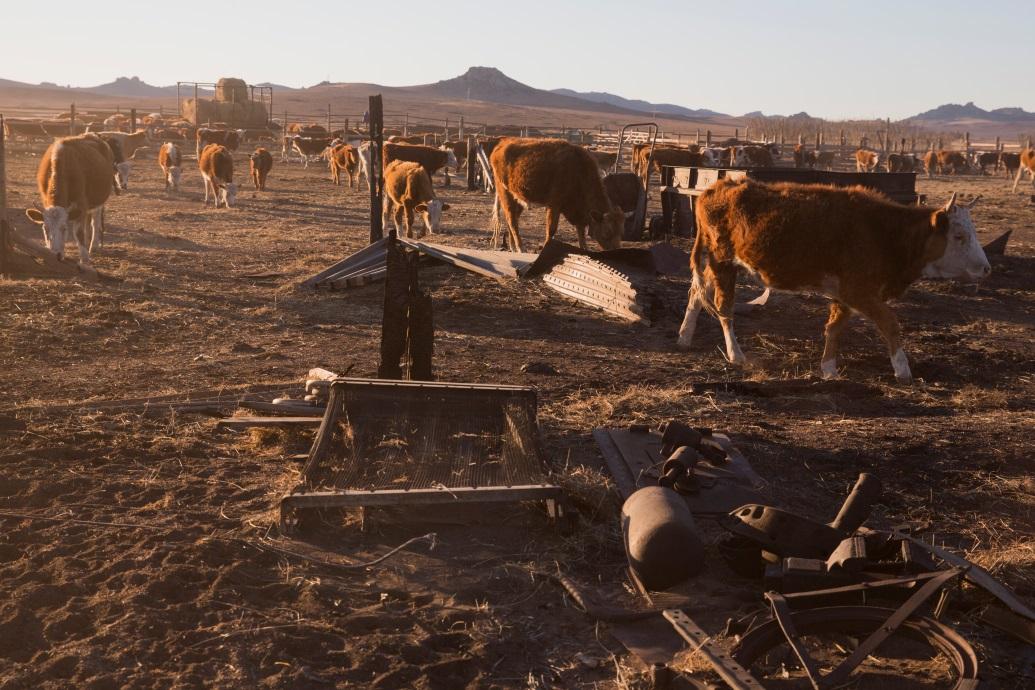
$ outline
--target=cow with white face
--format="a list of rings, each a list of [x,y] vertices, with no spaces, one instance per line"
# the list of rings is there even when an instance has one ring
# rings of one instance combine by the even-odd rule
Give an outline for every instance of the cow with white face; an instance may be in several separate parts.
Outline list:
[[[113,157],[109,146],[93,133],[80,136],[60,139],[52,144],[42,158],[37,175],[37,183],[42,203],[26,210],[27,218],[42,226],[45,245],[60,259],[64,259],[66,236],[75,236],[79,249],[81,266],[90,266],[90,251],[100,244],[103,233],[103,208],[112,190]],[[89,240],[87,233],[88,225],[90,229]]]
[[[979,195],[966,202],[956,202],[957,196],[954,192],[945,209],[949,222],[944,253],[925,264],[922,271],[922,277],[934,279],[951,279],[969,283],[976,283],[989,275],[991,268],[983,248],[977,237],[976,228],[971,216],[971,209],[983,196]]]

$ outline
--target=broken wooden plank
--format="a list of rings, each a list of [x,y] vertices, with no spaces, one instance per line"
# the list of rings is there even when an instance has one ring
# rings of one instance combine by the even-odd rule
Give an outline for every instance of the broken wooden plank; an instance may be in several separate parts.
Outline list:
[[[217,422],[216,429],[244,429],[258,427],[278,427],[283,426],[288,427],[295,426],[318,427],[322,420],[322,415],[318,417],[251,417],[244,416],[222,419]]]
[[[46,268],[64,275],[78,277],[92,281],[98,280],[99,276],[96,270],[91,266],[84,266],[76,262],[59,260],[54,253],[37,242],[22,235],[14,227],[9,234],[9,240],[15,248],[41,261]]]

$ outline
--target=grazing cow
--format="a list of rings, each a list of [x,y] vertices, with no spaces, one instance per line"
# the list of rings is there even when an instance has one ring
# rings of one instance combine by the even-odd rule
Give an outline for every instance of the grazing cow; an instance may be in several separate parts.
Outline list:
[[[446,141],[438,148],[443,149],[448,149],[452,151],[459,165],[454,170],[458,173],[460,168],[467,165],[468,153],[467,141]]]
[[[359,187],[359,176],[361,164],[358,150],[354,146],[342,143],[330,149],[329,160],[333,182],[336,186],[340,185],[341,172],[344,171],[348,176],[348,188]]]
[[[80,265],[90,266],[90,252],[101,244],[103,233],[103,208],[112,191],[111,177],[114,164],[110,147],[96,135],[87,134],[81,136],[59,139],[50,146],[42,157],[37,175],[37,183],[42,204],[26,210],[27,218],[42,226],[45,244],[59,259],[63,259],[66,233],[75,236],[79,248]],[[89,242],[87,242],[87,223],[91,229]]]
[[[104,131],[96,133],[102,138],[106,140],[117,140],[120,144],[123,156],[127,159],[133,157],[137,149],[151,144],[151,139],[148,130],[139,130],[131,134],[123,132],[113,131]]]
[[[130,136],[122,133],[102,132],[97,135],[109,146],[113,159],[113,190],[117,196],[122,191],[128,191],[128,182],[132,167],[123,148],[123,141]],[[121,138],[114,134],[122,134]]]
[[[1020,153],[1010,153],[1003,151],[1000,155],[1000,162],[1005,171],[1008,178],[1014,175],[1020,167]]]
[[[817,160],[817,152],[809,150],[802,144],[796,144],[793,151],[794,168],[815,168]]]
[[[213,204],[216,209],[222,204],[228,209],[232,207],[236,198],[236,186],[233,182],[233,160],[231,152],[226,146],[219,144],[208,144],[199,156],[199,167],[205,184],[205,197],[203,203],[207,205],[210,188],[213,196]]]
[[[421,164],[396,159],[384,167],[384,188],[382,226],[386,226],[390,213],[393,218],[397,234],[400,230],[400,221],[405,216],[404,227],[408,238],[413,236],[412,229],[415,211],[421,215],[426,231],[420,235],[438,232],[442,211],[447,210],[450,206],[435,198],[430,176]]]
[[[816,154],[816,162],[815,167],[821,169],[833,171],[834,165],[836,158],[836,153],[833,151],[818,151]]]
[[[1035,186],[1035,149],[1031,148],[1027,148],[1019,154],[1017,171],[1012,191],[1016,192],[1019,182],[1025,171],[1031,176],[1033,189]]]
[[[838,339],[853,310],[872,319],[886,342],[897,380],[907,384],[912,378],[906,356],[901,348],[899,323],[885,301],[899,296],[918,278],[959,278],[974,282],[987,276],[991,269],[978,241],[968,205],[957,204],[955,193],[944,208],[934,209],[899,205],[870,190],[819,185],[765,184],[752,181],[721,180],[699,197],[695,209],[698,232],[691,255],[692,282],[686,315],[680,330],[679,345],[686,349],[691,343],[698,315],[703,307],[718,318],[724,333],[729,361],[740,364],[746,361],[733,332],[734,289],[738,265],[755,273],[767,287],[782,290],[819,292],[832,298],[820,371],[826,379],[837,376]]]
[[[400,160],[418,163],[424,167],[430,178],[440,169],[444,169],[445,185],[450,186],[449,167],[456,169],[458,166],[457,159],[452,150],[448,149],[442,150],[426,146],[405,144],[385,143],[383,147],[383,166],[387,166],[391,161]]]
[[[991,165],[994,173],[998,172],[1000,165],[1000,155],[998,151],[993,152],[981,152],[977,154],[974,160],[974,166],[978,168],[982,175],[988,174],[987,167]]]
[[[170,127],[152,129],[152,139],[159,141],[186,141],[189,131],[182,128]]]
[[[954,175],[970,171],[970,166],[964,153],[953,151],[942,150],[937,152],[937,157],[938,167],[941,173],[951,172]]]
[[[195,133],[196,143],[196,151],[200,159],[201,152],[211,144],[218,144],[223,146],[232,152],[237,150],[240,144],[242,136],[240,130],[224,129],[199,128]]]
[[[295,135],[291,142],[292,149],[300,155],[304,163],[304,168],[307,168],[310,160],[318,158],[327,148],[331,144],[332,140],[325,137],[312,137]]]
[[[586,230],[605,249],[620,248],[624,227],[624,214],[620,208],[614,207],[607,197],[596,162],[584,148],[561,140],[550,139],[538,140],[507,137],[500,140],[489,157],[497,190],[493,213],[494,228],[499,231],[499,212],[501,208],[507,224],[511,250],[523,252],[518,223],[521,212],[531,204],[541,204],[547,207],[545,241],[549,242],[556,233],[561,214],[576,228],[580,247],[586,249]]]
[[[938,161],[938,151],[930,150],[923,156],[923,162],[926,173],[930,179],[936,171],[940,172],[940,167]]]
[[[648,144],[641,148],[634,147],[634,155],[639,157],[639,161],[634,161],[633,167],[646,186],[656,166],[660,171],[662,166],[688,166],[701,167],[707,165],[707,158],[699,152],[692,152],[688,149],[669,146],[655,147],[652,153]]]
[[[266,148],[258,147],[250,156],[250,171],[255,191],[265,191],[266,181],[269,173],[273,165],[273,156]]]
[[[856,172],[877,172],[880,161],[880,153],[864,149],[858,149],[855,154],[856,168]]]
[[[773,149],[768,146],[743,146],[736,149],[734,156],[734,167],[774,167],[774,162]]]
[[[163,173],[165,180],[165,190],[167,191],[171,186],[174,191],[179,191],[179,181],[181,176],[182,166],[182,156],[179,148],[173,142],[167,142],[162,145],[159,150],[158,161]]]
[[[885,167],[888,172],[913,172],[920,168],[922,162],[913,154],[889,153],[885,162]]]

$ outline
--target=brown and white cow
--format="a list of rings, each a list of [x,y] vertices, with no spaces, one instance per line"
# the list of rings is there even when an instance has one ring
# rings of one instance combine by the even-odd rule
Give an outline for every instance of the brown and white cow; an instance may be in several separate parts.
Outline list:
[[[449,167],[457,169],[458,165],[456,157],[451,149],[443,150],[421,145],[399,144],[386,142],[383,146],[382,155],[382,163],[384,167],[397,160],[413,162],[422,165],[430,177],[434,175],[438,170],[442,169],[445,177],[445,185],[450,186]]]
[[[109,146],[113,159],[113,191],[117,195],[122,191],[128,191],[128,184],[131,171],[132,165],[128,160],[123,148],[123,138],[115,136],[110,132],[102,132],[97,135]]]
[[[273,166],[273,156],[268,150],[262,147],[258,147],[250,156],[250,171],[255,191],[265,191],[267,177]]]
[[[977,237],[968,205],[957,204],[955,193],[944,208],[934,209],[895,204],[873,190],[816,185],[766,184],[750,181],[721,180],[699,197],[695,209],[698,232],[691,255],[692,282],[686,315],[679,332],[679,347],[689,348],[701,308],[717,317],[723,329],[729,361],[739,364],[746,362],[733,330],[734,289],[738,266],[746,267],[771,289],[820,293],[832,298],[821,365],[823,377],[837,377],[838,340],[852,312],[859,312],[874,322],[886,342],[897,380],[908,383],[912,378],[906,355],[901,348],[899,322],[885,301],[899,296],[918,278],[947,278],[977,281],[988,275],[991,269]]]
[[[98,133],[103,139],[114,139],[118,140],[121,146],[123,154],[127,159],[133,157],[137,149],[151,144],[150,133],[146,130],[142,129],[130,134],[125,132],[111,131],[103,131]]]
[[[407,136],[399,135],[392,135],[385,140],[391,143],[398,143],[414,145],[427,145],[427,139],[425,135],[411,135]]]
[[[702,153],[683,148],[667,145],[655,147],[652,153],[649,145],[635,145],[633,155],[639,159],[633,161],[633,169],[646,185],[656,166],[659,171],[664,166],[692,166],[701,167],[707,165],[708,160]]]
[[[168,190],[171,185],[174,191],[179,191],[179,185],[182,169],[182,155],[178,146],[174,143],[170,142],[166,142],[159,148],[158,163],[162,170],[165,181],[165,190]]]
[[[1035,149],[1031,148],[1026,148],[1018,155],[1018,167],[1012,191],[1015,193],[1018,185],[1026,170],[1031,177],[1032,185],[1035,189]]]
[[[308,164],[312,160],[318,159],[332,142],[332,139],[325,136],[317,137],[304,136],[294,135],[291,141],[291,148],[300,156],[304,163],[304,168],[308,168]]]
[[[348,177],[348,188],[359,187],[360,160],[359,153],[354,146],[342,143],[332,148],[329,154],[329,160],[333,182],[336,186],[340,185],[342,170]]]
[[[394,221],[396,232],[400,233],[400,220],[404,220],[406,237],[413,237],[412,228],[415,213],[420,213],[427,233],[438,233],[443,211],[448,209],[449,205],[436,198],[429,175],[422,165],[414,162],[396,160],[386,165],[384,171],[384,189],[382,225],[386,226],[390,214]]]
[[[736,148],[734,155],[734,167],[774,167],[774,159],[773,148],[766,146],[744,146]]]
[[[950,173],[954,175],[970,171],[970,165],[966,157],[962,152],[943,150],[937,152],[937,162],[939,170],[943,174]]]
[[[987,171],[988,166],[992,166],[994,173],[998,172],[1000,165],[1000,154],[997,150],[992,152],[980,152],[976,154],[974,161],[974,166],[979,170],[982,175],[988,174]]]
[[[438,148],[443,149],[448,149],[452,151],[458,164],[454,171],[459,173],[459,169],[467,165],[468,153],[468,146],[466,141],[446,141]]]
[[[836,158],[836,152],[832,151],[818,151],[816,154],[816,168],[833,171]]]
[[[809,150],[802,144],[796,144],[793,151],[794,168],[815,168],[817,160],[817,151]]]
[[[999,161],[1006,173],[1007,178],[1013,176],[1018,170],[1020,166],[1020,153],[1015,153],[1003,151],[1000,155]]]
[[[59,139],[50,146],[42,157],[37,174],[37,183],[42,205],[25,210],[29,219],[42,226],[45,245],[60,259],[64,258],[66,235],[75,236],[78,245],[81,265],[90,266],[90,252],[101,245],[103,233],[103,208],[112,191],[112,178],[113,160],[110,147],[93,133]],[[90,227],[89,242],[86,237],[88,223]]]
[[[576,228],[580,247],[586,249],[586,231],[606,250],[621,247],[625,216],[621,209],[614,207],[606,195],[596,162],[584,148],[561,140],[506,137],[494,147],[490,160],[496,187],[496,197],[493,209],[494,245],[499,246],[500,214],[501,208],[507,224],[510,248],[514,251],[523,252],[519,231],[520,213],[531,204],[541,204],[547,207],[545,241],[549,242],[555,235],[562,215]]]
[[[233,179],[233,159],[230,150],[222,144],[209,144],[203,150],[199,159],[199,167],[205,184],[205,195],[203,203],[207,205],[210,189],[212,193],[214,207],[218,208],[221,204],[227,208],[231,208],[235,202],[237,189]]]
[[[880,161],[880,153],[865,149],[858,149],[855,154],[856,168],[856,172],[877,172]]]
[[[200,128],[195,132],[196,146],[196,151],[200,159],[201,152],[210,144],[218,144],[223,146],[232,152],[237,150],[241,142],[241,131],[230,129],[222,129]]]

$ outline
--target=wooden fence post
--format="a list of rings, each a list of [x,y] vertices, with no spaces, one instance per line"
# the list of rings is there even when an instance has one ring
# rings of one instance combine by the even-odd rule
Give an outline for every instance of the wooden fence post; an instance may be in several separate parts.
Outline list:
[[[198,96],[198,85],[196,81],[193,86],[194,100],[193,98],[194,106],[194,120],[193,124],[196,129],[199,125],[200,121],[199,117],[200,115],[200,104]]]
[[[369,130],[371,146],[370,155],[369,183],[370,191],[370,230],[369,240],[372,244],[384,238],[384,229],[382,223],[382,197],[383,173],[382,166],[383,130],[383,105],[382,96],[378,94],[369,97]]]
[[[129,133],[133,133],[136,132],[137,114],[135,108],[131,108],[130,117],[130,124]]]
[[[965,152],[969,154],[971,149],[971,144],[970,131],[964,133],[964,138]]]
[[[696,136],[695,143],[699,145],[700,145],[701,141],[701,133],[699,128],[697,128],[696,131]]]
[[[711,130],[707,130],[706,133],[706,146],[710,148],[712,144],[712,135]]]
[[[75,130],[76,108],[75,103],[72,103],[70,107],[69,134],[69,136],[75,136]]]
[[[995,139],[995,149],[997,152],[1001,150],[1001,140],[1000,136],[997,135]]]
[[[469,136],[467,139],[467,157],[466,161],[467,169],[467,187],[468,191],[474,191],[477,187],[475,177],[475,169],[476,163],[475,148],[478,142],[474,136]]]
[[[9,269],[9,246],[7,213],[5,141],[4,122],[4,116],[0,113],[0,276],[7,277]]]
[[[409,116],[408,112],[404,114],[403,132],[403,136],[405,137],[409,136]]]
[[[458,131],[458,141],[465,141],[464,126],[464,118],[462,114],[459,118]]]
[[[329,135],[332,129],[331,124],[331,105],[327,103],[326,114],[326,129]]]

